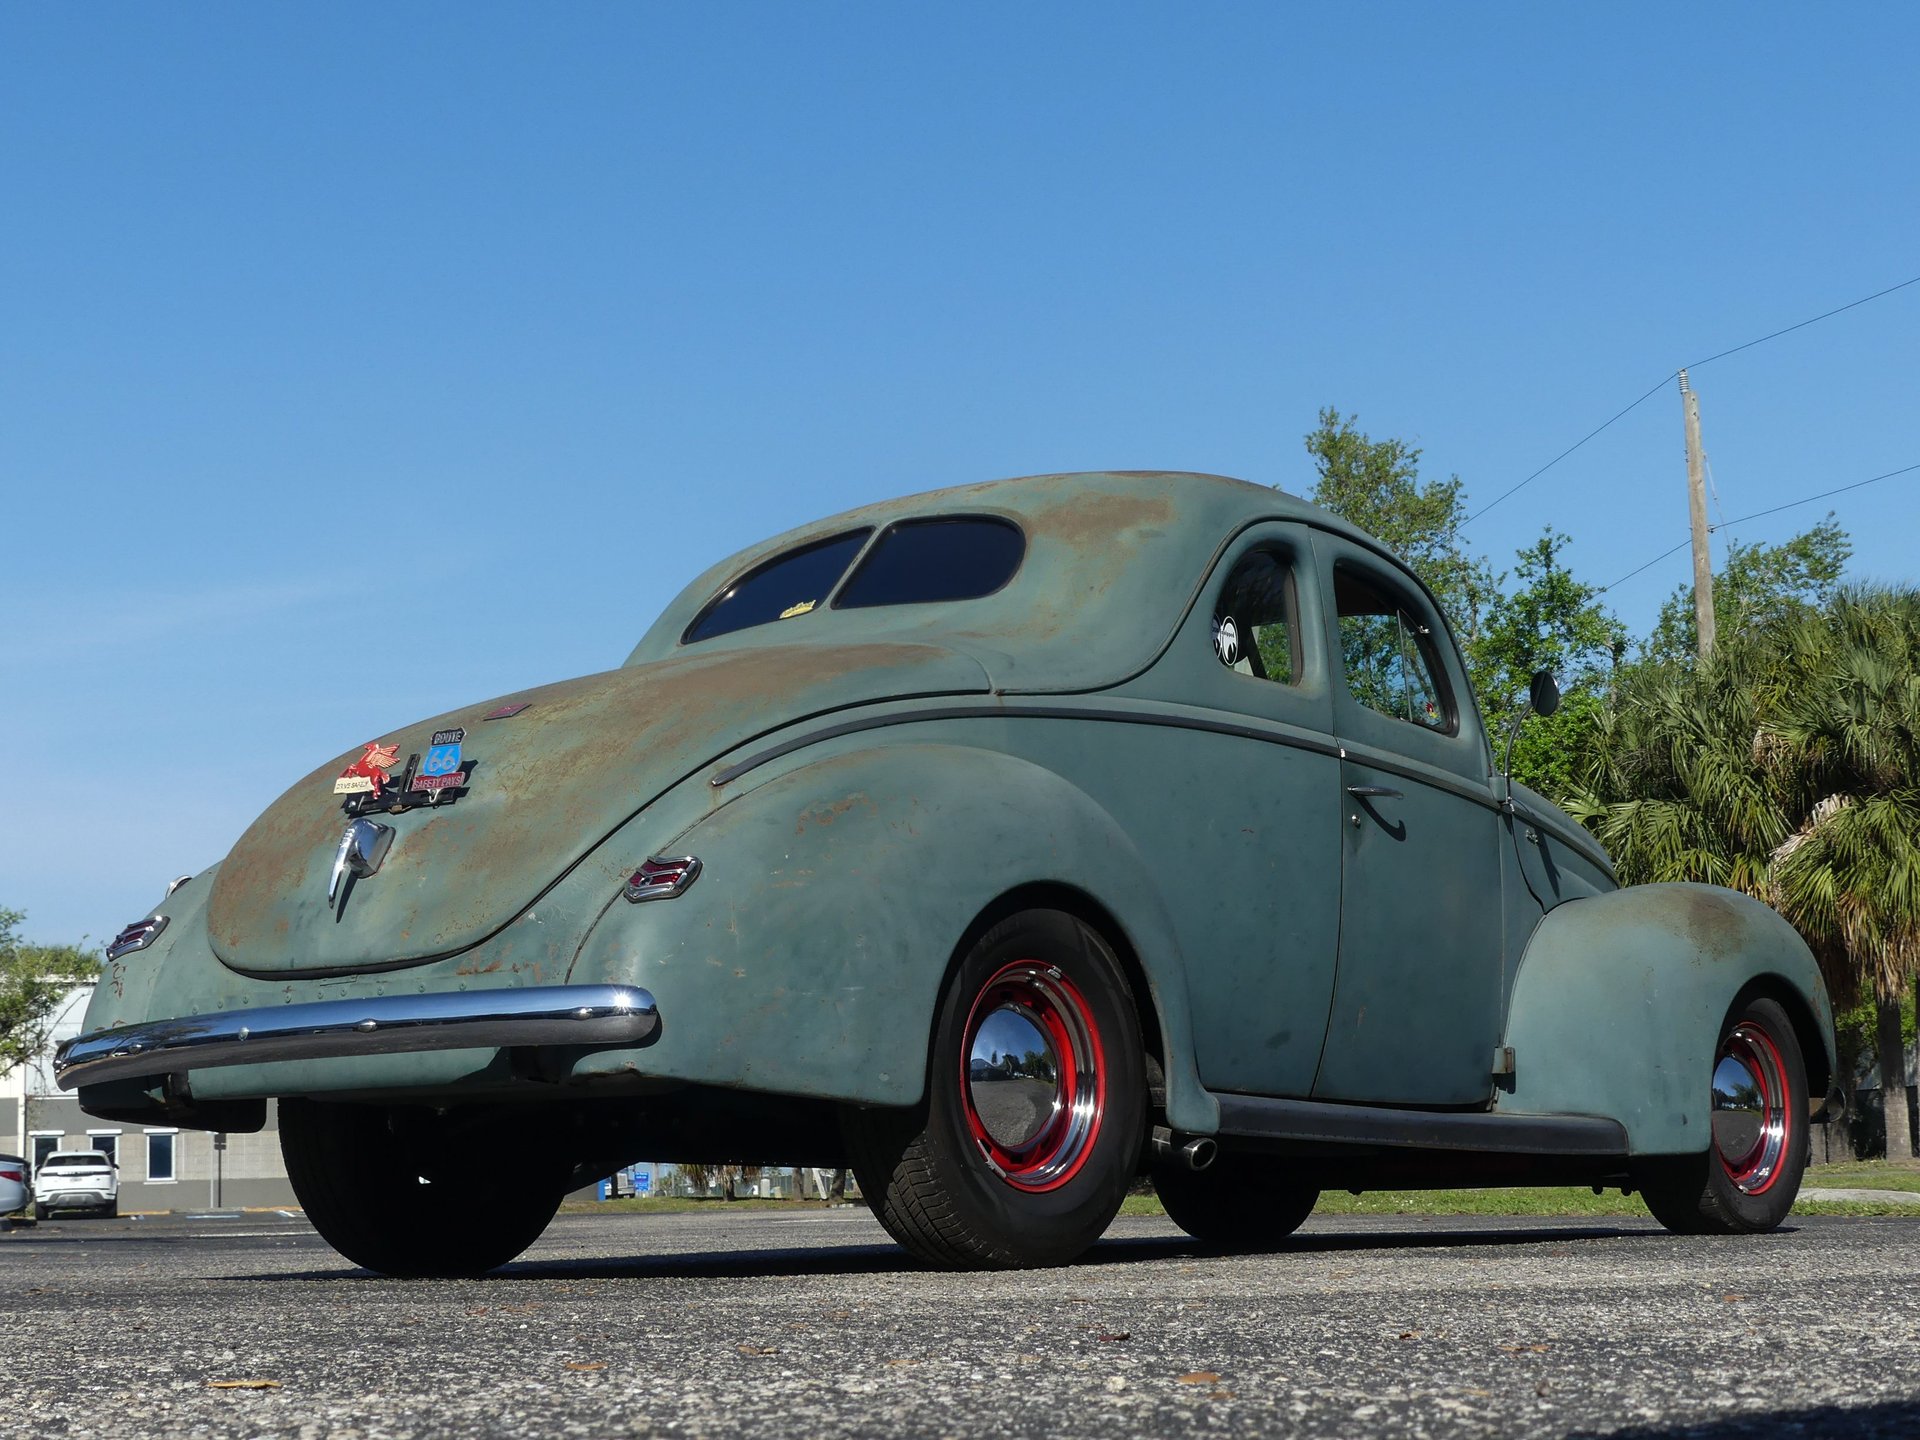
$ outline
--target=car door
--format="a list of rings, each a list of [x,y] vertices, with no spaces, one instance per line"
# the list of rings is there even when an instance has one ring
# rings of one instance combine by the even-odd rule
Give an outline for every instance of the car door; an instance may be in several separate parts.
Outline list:
[[[1321,1099],[1446,1107],[1484,1103],[1491,1093],[1493,1054],[1499,1035],[1502,974],[1501,819],[1490,781],[1489,752],[1454,645],[1430,598],[1398,566],[1367,548],[1322,531],[1313,537],[1335,676],[1332,703],[1344,804],[1338,825],[1341,883],[1338,963],[1328,1028],[1313,1095]]]
[[[1319,1064],[1338,944],[1340,860],[1323,838],[1337,825],[1340,798],[1338,748],[1331,733],[1330,686],[1311,539],[1305,527],[1277,522],[1251,527],[1226,545],[1168,652],[1129,692],[1164,702],[1158,710],[1161,759],[1138,766],[1124,789],[1158,797],[1151,812],[1133,817],[1120,793],[1105,801],[1163,847],[1156,856],[1170,878],[1167,901],[1185,947],[1195,1058],[1203,1084],[1216,1091],[1306,1097]]]

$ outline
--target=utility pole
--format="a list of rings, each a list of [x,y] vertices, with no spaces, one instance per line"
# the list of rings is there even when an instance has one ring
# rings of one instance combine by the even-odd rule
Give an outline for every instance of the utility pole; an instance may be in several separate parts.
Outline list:
[[[1707,510],[1697,394],[1690,387],[1686,369],[1680,369],[1677,374],[1683,405],[1691,527],[1698,658],[1703,662],[1711,656],[1716,637]]]

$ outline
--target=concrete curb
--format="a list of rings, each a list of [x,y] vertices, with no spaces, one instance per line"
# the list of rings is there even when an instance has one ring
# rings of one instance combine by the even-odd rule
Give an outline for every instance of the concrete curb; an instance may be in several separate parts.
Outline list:
[[[1920,1192],[1857,1188],[1802,1188],[1796,1197],[1803,1200],[1898,1205],[1920,1208]]]

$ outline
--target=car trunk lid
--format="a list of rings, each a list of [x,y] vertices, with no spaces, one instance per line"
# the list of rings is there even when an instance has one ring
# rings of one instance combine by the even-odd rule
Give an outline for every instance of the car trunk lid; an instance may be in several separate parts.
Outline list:
[[[210,940],[222,963],[248,974],[346,973],[419,963],[470,948],[503,927],[615,830],[662,792],[715,758],[783,724],[854,705],[910,695],[978,693],[988,688],[985,673],[975,661],[940,647],[914,644],[785,645],[680,656],[529,690],[403,727],[369,743],[392,747],[391,784],[398,783],[410,756],[427,757],[436,739],[456,730],[465,790],[449,803],[366,816],[394,832],[377,874],[356,884],[349,876],[333,901],[327,891],[348,819],[334,782],[368,753],[362,745],[318,768],[275,801],[245,833],[218,871],[206,908]]]

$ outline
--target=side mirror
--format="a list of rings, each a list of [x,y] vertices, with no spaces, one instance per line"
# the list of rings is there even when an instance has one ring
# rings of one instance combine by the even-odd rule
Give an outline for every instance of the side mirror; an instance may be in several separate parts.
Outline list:
[[[1531,676],[1529,688],[1529,704],[1532,711],[1543,718],[1552,716],[1559,707],[1562,698],[1551,670],[1540,669]]]
[[[1500,774],[1511,785],[1511,758],[1514,739],[1530,713],[1546,718],[1556,712],[1561,702],[1561,696],[1552,672],[1545,668],[1535,671],[1530,679],[1528,701],[1516,710],[1508,724],[1505,748]],[[1512,807],[1511,793],[1502,804]]]

